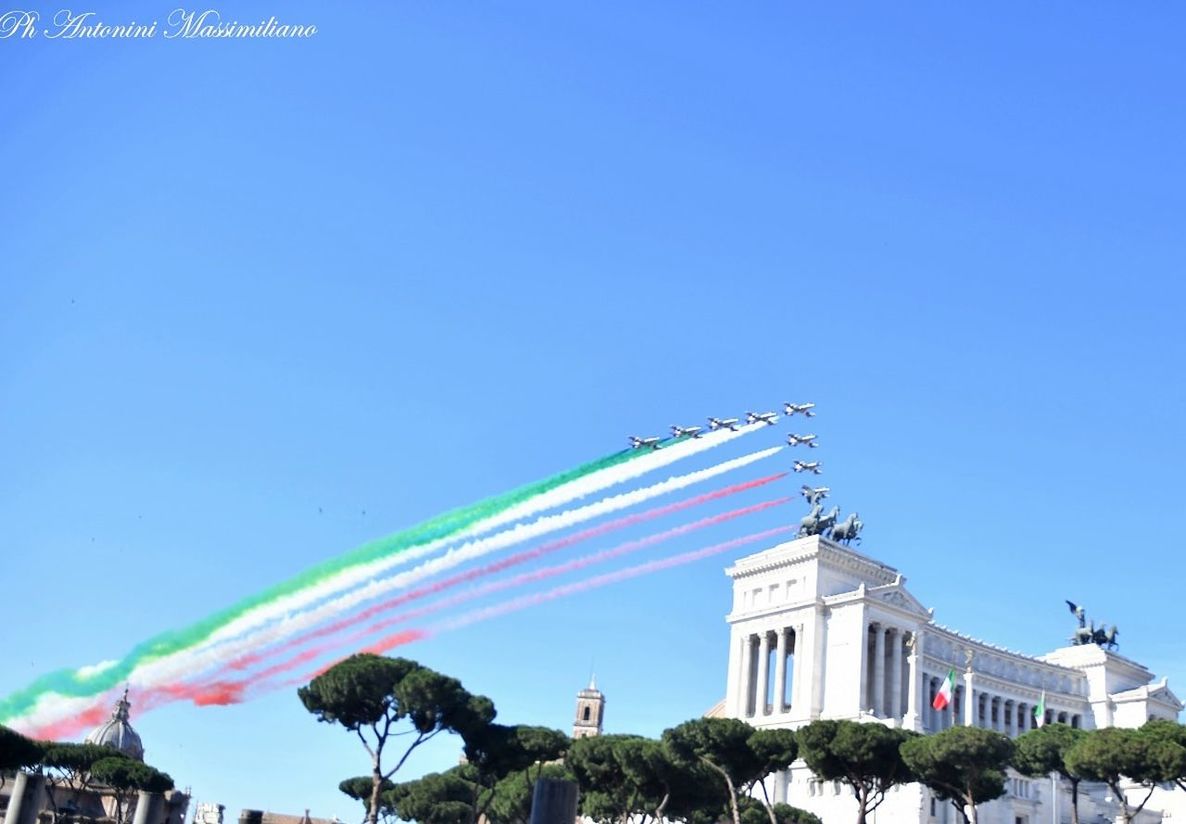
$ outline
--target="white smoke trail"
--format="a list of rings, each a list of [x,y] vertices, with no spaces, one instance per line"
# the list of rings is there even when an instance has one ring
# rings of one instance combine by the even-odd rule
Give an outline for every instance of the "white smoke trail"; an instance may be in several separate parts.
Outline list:
[[[225,664],[247,651],[303,631],[388,592],[408,586],[464,563],[638,504],[748,466],[777,454],[784,447],[776,446],[629,492],[607,497],[589,505],[547,516],[496,534],[465,543],[411,569],[380,580],[373,580],[354,590],[306,611],[290,616],[267,628],[217,646],[199,650],[188,650],[141,665],[129,675],[129,683],[140,688],[172,683],[183,678],[190,679],[208,669]]]
[[[758,423],[740,427],[737,431],[723,430],[673,444],[622,464],[600,470],[540,494],[480,521],[456,534],[404,550],[387,557],[351,567],[299,591],[258,606],[221,627],[198,645],[199,649],[218,644],[302,609],[322,599],[357,585],[387,570],[436,553],[462,539],[488,532],[498,527],[580,499],[639,477],[763,428],[765,424]]]
[[[421,557],[457,540],[437,541],[403,552],[397,557],[381,559],[340,572],[326,586],[316,585],[279,601],[268,603],[238,619],[240,637],[237,641],[222,632],[197,645],[139,665],[129,673],[125,682],[138,689],[175,683],[233,659],[248,650],[292,634],[383,593],[486,554],[632,506],[773,456],[784,447],[773,447],[643,488],[605,498],[587,506],[553,515],[457,546],[438,559],[379,582],[370,579],[414,557]],[[523,513],[546,510],[565,498],[573,501],[726,442],[766,425],[758,424],[674,444],[619,466],[600,471],[527,501],[516,509]],[[79,711],[80,705],[91,699],[70,699],[51,692],[41,696],[29,712],[7,723],[25,728],[46,726]],[[367,585],[314,609],[292,615],[290,611],[316,602],[322,597],[370,580]],[[274,617],[280,602],[286,602],[282,620],[265,632],[250,632]],[[563,497],[552,494],[571,487]],[[595,474],[603,477],[595,483],[591,482]],[[525,508],[538,500],[538,506]]]

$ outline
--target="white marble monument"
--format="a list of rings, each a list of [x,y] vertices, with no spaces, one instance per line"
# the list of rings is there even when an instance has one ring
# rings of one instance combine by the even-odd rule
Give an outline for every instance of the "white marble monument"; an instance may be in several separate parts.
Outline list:
[[[739,718],[759,727],[798,727],[820,718],[847,719],[907,728],[928,734],[959,724],[991,728],[1013,738],[1034,726],[1034,709],[1045,694],[1046,720],[1087,729],[1106,726],[1137,727],[1153,717],[1176,720],[1183,706],[1166,684],[1136,662],[1092,644],[1059,649],[1040,657],[1027,657],[933,623],[932,613],[910,594],[901,573],[854,550],[815,536],[793,540],[739,560],[726,571],[733,581],[733,605],[729,616],[729,659],[725,699],[710,714]],[[1011,775],[1004,798],[979,807],[981,824],[1045,824],[1070,820],[1069,788],[1055,794],[1051,780]],[[855,802],[843,785],[818,781],[800,761],[792,769],[771,778],[767,786],[775,798],[819,814],[828,824],[855,820]],[[933,799],[924,787],[912,785],[893,790],[869,822],[948,824],[959,819],[950,803]],[[1113,820],[1117,810],[1104,787],[1091,784],[1079,799],[1082,822]],[[1185,792],[1159,793],[1138,822],[1186,819]],[[955,700],[943,712],[932,709],[932,699],[944,679],[953,668],[956,674]]]

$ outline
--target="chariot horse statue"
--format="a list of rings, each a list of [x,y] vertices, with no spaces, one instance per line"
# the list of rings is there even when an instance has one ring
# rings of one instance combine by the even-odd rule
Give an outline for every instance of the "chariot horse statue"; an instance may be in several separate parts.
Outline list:
[[[819,517],[817,524],[817,532],[814,534],[819,534],[827,536],[836,524],[839,513],[839,506],[833,506],[831,510],[826,514]]]
[[[860,521],[858,513],[853,512],[848,515],[844,521],[834,525],[830,536],[831,540],[848,545],[853,541],[860,542],[859,534],[863,527],[863,522]]]
[[[819,527],[822,509],[822,505],[816,502],[813,506],[809,514],[801,519],[798,533],[798,537],[817,535],[822,531]]]

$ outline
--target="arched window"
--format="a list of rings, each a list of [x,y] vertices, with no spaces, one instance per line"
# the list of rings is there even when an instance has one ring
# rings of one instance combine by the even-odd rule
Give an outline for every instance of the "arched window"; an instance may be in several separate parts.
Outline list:
[[[591,714],[591,707],[586,705],[583,712],[583,716],[582,720],[586,721],[590,720]]]

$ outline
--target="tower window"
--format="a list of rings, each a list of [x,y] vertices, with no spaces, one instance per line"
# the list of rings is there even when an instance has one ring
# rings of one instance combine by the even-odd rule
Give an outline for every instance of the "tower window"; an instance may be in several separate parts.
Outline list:
[[[590,720],[591,714],[591,708],[588,706],[586,706],[583,711],[583,720],[587,721]]]

